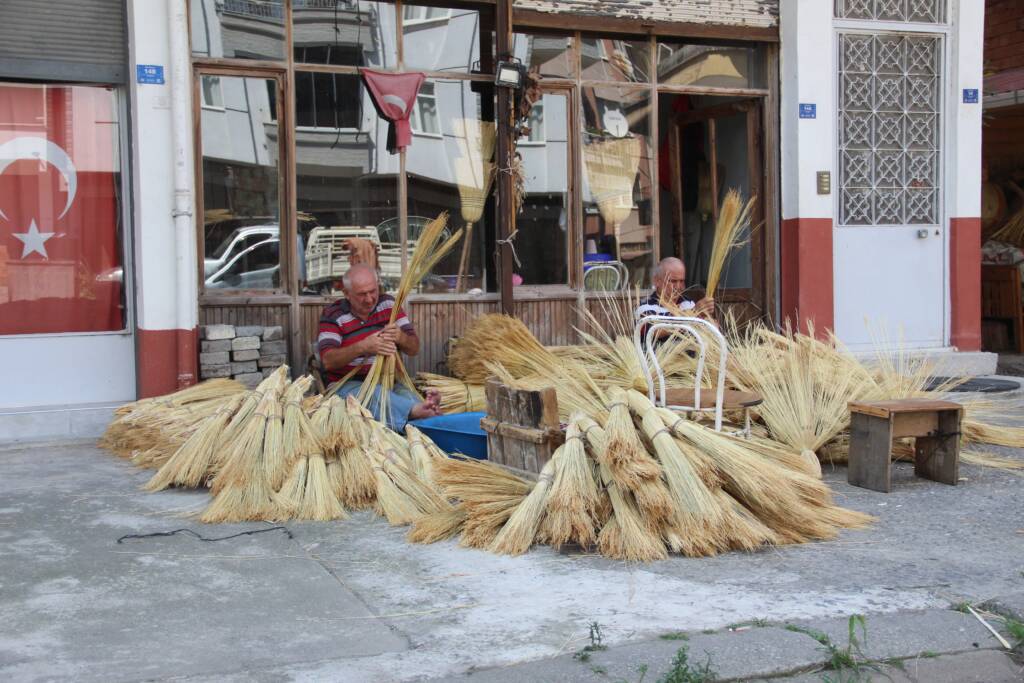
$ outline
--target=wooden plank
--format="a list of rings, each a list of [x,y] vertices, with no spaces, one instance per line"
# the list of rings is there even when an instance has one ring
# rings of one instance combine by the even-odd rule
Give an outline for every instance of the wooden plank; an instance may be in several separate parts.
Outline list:
[[[892,414],[927,411],[961,410],[962,406],[955,402],[927,399],[900,399],[882,401],[860,402],[855,401],[849,403],[849,409],[854,412],[881,417],[887,417]]]
[[[893,438],[914,437],[924,437],[937,432],[939,420],[937,411],[926,411],[928,412],[900,413],[892,414],[893,432]]]
[[[938,414],[938,433],[934,436],[917,438],[915,444],[915,475],[954,486],[959,482],[960,412],[946,411]]]
[[[848,481],[851,485],[887,493],[891,490],[891,437],[892,425],[890,419],[854,412],[851,416],[851,439],[849,452]]]

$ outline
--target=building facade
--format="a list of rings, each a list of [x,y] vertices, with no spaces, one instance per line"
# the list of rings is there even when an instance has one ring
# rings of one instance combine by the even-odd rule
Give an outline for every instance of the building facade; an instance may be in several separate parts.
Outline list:
[[[163,393],[200,379],[198,327],[212,323],[281,325],[292,367],[303,367],[322,307],[337,296],[335,242],[358,236],[376,243],[385,287],[395,285],[423,223],[446,210],[451,231],[464,230],[464,244],[439,263],[409,304],[425,345],[412,370],[443,370],[445,342],[480,313],[503,310],[522,318],[545,344],[574,344],[578,328],[633,287],[647,287],[657,259],[680,255],[696,288],[704,284],[719,202],[729,189],[753,200],[754,230],[727,267],[717,299],[741,319],[761,318],[833,331],[854,350],[883,333],[912,348],[978,350],[980,341],[980,161],[983,4],[953,0],[720,0],[708,3],[608,3],[592,0],[409,3],[361,0],[93,0],[76,4],[78,16],[40,12],[35,0],[13,0],[0,8],[0,319],[0,427],[12,436],[89,432],[120,402]],[[398,154],[389,150],[389,131],[361,77],[361,69],[426,76],[411,110],[412,143]],[[496,65],[513,57],[534,73],[526,98],[493,84]],[[75,40],[86,23],[111,40]]]

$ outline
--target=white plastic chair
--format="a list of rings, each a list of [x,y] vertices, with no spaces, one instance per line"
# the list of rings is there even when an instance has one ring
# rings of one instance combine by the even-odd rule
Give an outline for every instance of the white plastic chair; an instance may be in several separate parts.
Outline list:
[[[700,318],[653,315],[644,317],[637,321],[634,328],[634,344],[648,388],[648,397],[656,405],[676,411],[697,412],[714,412],[715,431],[722,431],[722,415],[725,408],[742,408],[744,412],[744,427],[738,434],[745,436],[750,435],[750,423],[749,408],[762,402],[759,396],[743,395],[736,405],[727,405],[727,392],[725,388],[725,381],[728,353],[728,345],[722,332],[711,322]],[[655,346],[658,333],[664,330],[688,334],[696,340],[698,351],[697,364],[693,394],[693,405],[676,405],[668,403],[664,372],[657,357]],[[710,332],[709,338],[719,346],[719,363],[713,408],[702,407],[701,395],[707,348],[707,342],[700,330]],[[654,384],[657,377],[657,392]]]

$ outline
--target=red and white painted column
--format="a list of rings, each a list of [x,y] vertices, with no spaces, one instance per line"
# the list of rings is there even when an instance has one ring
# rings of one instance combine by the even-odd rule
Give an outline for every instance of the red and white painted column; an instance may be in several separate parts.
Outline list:
[[[984,2],[960,2],[953,4],[953,28],[951,62],[947,71],[953,94],[947,125],[952,126],[945,189],[949,217],[949,343],[960,351],[976,351],[981,349],[981,227],[980,210],[981,182],[981,138],[982,110],[979,97],[977,103],[965,103],[963,93],[966,88],[981,92],[983,74]]]
[[[833,170],[835,108],[832,87],[836,68],[832,39],[832,3],[782,0],[780,4],[780,86],[782,219],[780,240],[781,266],[780,318],[805,332],[810,322],[819,336],[834,328],[833,196],[817,194],[816,172]],[[800,118],[800,103],[812,103],[816,106],[815,118]]]
[[[139,398],[163,394],[191,384],[197,380],[198,263],[196,253],[191,78],[187,32],[186,0],[132,0],[129,4],[129,26],[132,33],[131,74],[138,64],[164,65],[165,83],[161,85],[131,83],[133,119],[133,181],[135,241],[137,387]]]

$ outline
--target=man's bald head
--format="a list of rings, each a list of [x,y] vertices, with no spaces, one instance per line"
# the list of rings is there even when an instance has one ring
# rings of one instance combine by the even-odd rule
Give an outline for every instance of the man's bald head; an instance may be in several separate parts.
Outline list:
[[[376,270],[365,264],[355,264],[344,275],[342,279],[344,292],[354,314],[358,317],[365,319],[372,313],[379,300],[379,282]]]
[[[685,290],[685,282],[686,270],[683,261],[675,257],[668,257],[661,260],[653,270],[652,284],[660,296],[674,300]]]

